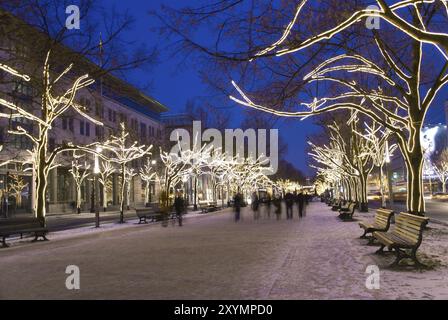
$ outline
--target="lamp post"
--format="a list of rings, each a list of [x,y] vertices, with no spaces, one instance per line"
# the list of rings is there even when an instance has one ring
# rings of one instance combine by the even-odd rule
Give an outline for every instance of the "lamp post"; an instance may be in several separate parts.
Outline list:
[[[100,227],[100,212],[99,181],[100,166],[99,165],[99,158],[98,153],[102,153],[102,149],[98,146],[96,149],[97,154],[95,154],[94,167],[94,192],[95,212],[95,227],[98,228]]]

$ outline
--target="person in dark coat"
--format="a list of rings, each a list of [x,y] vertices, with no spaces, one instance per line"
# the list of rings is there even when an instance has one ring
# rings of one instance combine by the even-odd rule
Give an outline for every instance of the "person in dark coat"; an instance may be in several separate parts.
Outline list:
[[[294,197],[292,193],[288,191],[285,196],[286,211],[287,219],[292,219],[293,217],[293,211]]]
[[[174,206],[177,218],[178,218],[179,226],[182,226],[182,216],[185,210],[185,200],[184,200],[182,192],[178,192],[175,198],[174,202]]]
[[[242,200],[242,195],[238,192],[234,197],[234,202],[235,218],[235,222],[238,222],[240,219],[240,214],[243,198]]]
[[[255,191],[252,195],[252,209],[254,213],[254,218],[256,221],[259,217],[259,200],[258,196],[256,192]]]
[[[277,217],[277,220],[280,220],[281,214],[281,199],[278,195],[274,197],[273,203],[276,209],[275,208],[275,213]]]
[[[300,192],[297,197],[297,201],[298,207],[299,215],[300,219],[303,215],[305,199],[304,193]]]

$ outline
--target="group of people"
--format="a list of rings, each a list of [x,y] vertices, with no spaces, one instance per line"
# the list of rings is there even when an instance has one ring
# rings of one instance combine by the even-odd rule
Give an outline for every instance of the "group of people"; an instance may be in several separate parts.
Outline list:
[[[298,209],[298,213],[300,218],[304,216],[305,212],[306,206],[309,202],[310,196],[300,191],[299,192],[295,191],[292,194],[289,190],[283,197],[279,196],[274,196],[272,199],[269,193],[263,201],[266,205],[268,218],[270,217],[271,211],[271,205],[274,205],[275,209],[275,213],[278,221],[280,219],[282,211],[282,202],[285,201],[286,211],[286,219],[293,219],[293,207],[295,203]],[[241,193],[237,193],[234,198],[235,221],[239,221],[241,217],[241,207],[245,206],[244,199]],[[253,192],[251,200],[251,206],[254,213],[254,219],[258,219],[260,216],[260,212],[259,208],[261,201],[258,196],[257,192]]]

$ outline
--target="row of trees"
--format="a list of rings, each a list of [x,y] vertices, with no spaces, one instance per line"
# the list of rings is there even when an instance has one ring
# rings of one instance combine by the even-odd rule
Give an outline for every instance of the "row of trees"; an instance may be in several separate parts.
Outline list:
[[[230,94],[230,98],[240,105],[277,116],[302,119],[342,109],[361,114],[378,125],[398,147],[403,157],[407,172],[407,209],[414,214],[423,214],[425,210],[422,177],[424,157],[420,139],[425,116],[441,90],[448,83],[448,36],[446,32],[447,2],[443,0],[425,1],[414,0],[392,1],[376,0],[376,6],[366,8],[373,3],[365,1],[336,1],[302,0],[298,1],[287,1],[279,8],[269,5],[266,10],[253,4],[248,13],[240,2],[225,1],[215,5],[169,11],[167,15],[160,17],[168,29],[174,32],[179,24],[169,23],[180,17],[179,21],[192,21],[220,26],[218,41],[213,47],[202,46],[192,40],[192,35],[180,33],[189,49],[195,49],[212,57],[217,61],[231,61],[226,65],[239,64],[243,75],[241,82],[247,88],[248,70],[253,70],[256,85],[251,94],[246,93],[236,82],[231,81],[238,95]],[[346,163],[350,169],[346,174],[359,182],[360,199],[364,201],[364,177],[370,166],[360,163],[366,161],[366,155]],[[231,42],[240,49],[224,52],[217,45],[226,40],[226,49]],[[237,32],[231,32],[229,25],[245,27],[244,39]],[[352,145],[357,147],[344,153],[350,152],[366,143],[355,134]],[[312,92],[314,87],[318,87],[325,92],[324,97]],[[241,13],[230,19],[228,13],[237,11]],[[314,95],[310,102],[303,102],[308,95]],[[297,111],[292,110],[297,104],[303,108]],[[371,20],[377,20],[376,26],[371,27]],[[283,32],[278,36],[277,28],[282,28]],[[289,21],[285,24],[284,16],[289,16]],[[247,13],[245,24],[241,18]]]

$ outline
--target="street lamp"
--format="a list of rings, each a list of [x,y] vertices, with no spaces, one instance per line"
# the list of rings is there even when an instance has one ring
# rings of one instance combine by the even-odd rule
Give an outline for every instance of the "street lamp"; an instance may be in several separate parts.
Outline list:
[[[100,210],[99,191],[99,172],[100,174],[99,158],[98,154],[102,152],[102,148],[98,147],[97,146],[94,161],[94,191],[95,211],[95,227],[98,228],[100,227]]]

